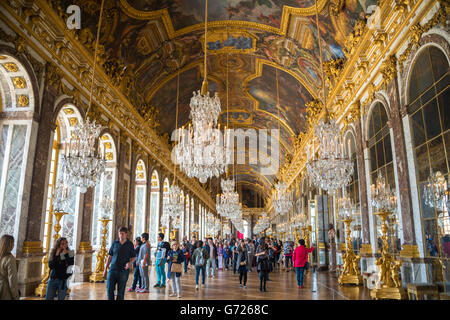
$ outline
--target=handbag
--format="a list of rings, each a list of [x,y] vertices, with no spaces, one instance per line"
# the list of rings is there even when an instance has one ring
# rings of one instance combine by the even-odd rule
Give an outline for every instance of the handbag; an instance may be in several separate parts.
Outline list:
[[[308,270],[309,268],[309,262],[307,261],[308,257],[308,252],[305,246],[306,257],[306,261],[304,266],[305,270]]]
[[[182,273],[182,265],[179,263],[172,263],[171,268],[171,273]]]

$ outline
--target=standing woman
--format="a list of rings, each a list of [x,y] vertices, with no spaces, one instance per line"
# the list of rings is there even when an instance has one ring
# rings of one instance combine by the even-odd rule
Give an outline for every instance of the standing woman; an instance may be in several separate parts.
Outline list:
[[[136,259],[133,263],[134,271],[133,278],[133,282],[131,288],[128,289],[128,292],[134,292],[138,289],[140,290],[142,287],[142,280],[140,274],[140,269],[139,265],[136,264]],[[134,245],[136,256],[136,258],[139,254],[140,248],[142,244],[142,242],[140,237],[136,237],[134,241]]]
[[[49,276],[45,300],[53,300],[57,294],[57,300],[64,300],[65,298],[68,287],[67,286],[67,279],[71,276],[67,272],[68,267],[74,264],[74,254],[73,250],[69,250],[68,245],[67,239],[65,237],[61,237],[56,240],[54,247],[50,252],[49,261],[48,265],[50,270],[50,278]]]
[[[14,246],[14,238],[9,235],[3,235],[0,239],[0,300],[18,300],[19,298],[16,259],[11,253]]]
[[[182,251],[179,247],[178,242],[174,240],[171,246],[172,249],[169,251],[167,260],[168,262],[168,277],[170,281],[172,289],[172,293],[168,296],[174,296],[178,293],[178,298],[181,298],[181,283],[180,278],[182,274],[182,264],[185,259],[185,257]]]
[[[194,251],[192,257],[193,263],[194,261],[195,271],[195,277],[196,285],[195,289],[198,290],[198,286],[200,271],[202,274],[202,287],[205,287],[205,281],[206,263],[208,258],[208,254],[207,250],[203,247],[203,243],[200,239],[197,243],[197,247]]]
[[[242,279],[243,281],[243,286],[244,290],[246,287],[247,279],[247,275],[248,269],[247,271],[248,256],[248,252],[245,243],[243,239],[240,240],[240,245],[238,249],[238,254],[237,261],[239,276],[240,287],[242,287]]]
[[[299,289],[304,288],[303,284],[304,272],[306,268],[307,270],[309,266],[308,259],[308,253],[312,252],[314,249],[314,247],[308,248],[306,248],[304,239],[300,239],[299,242],[300,245],[294,250],[293,257],[293,262],[297,275],[297,281]]]
[[[224,250],[222,241],[220,241],[218,247],[217,246],[218,263],[218,268],[219,270],[223,270],[223,252]]]
[[[257,257],[257,271],[259,272],[260,284],[260,291],[265,291],[266,293],[266,284],[271,267],[271,263],[269,260],[269,247],[267,238],[262,238],[261,243],[258,247],[256,252],[255,257]]]

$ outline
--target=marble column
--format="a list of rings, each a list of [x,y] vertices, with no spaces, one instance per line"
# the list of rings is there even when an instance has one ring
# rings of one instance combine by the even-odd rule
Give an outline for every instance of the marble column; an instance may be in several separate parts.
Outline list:
[[[41,281],[41,276],[42,258],[44,255],[42,245],[42,236],[41,232],[45,217],[48,176],[53,139],[53,134],[56,127],[53,115],[57,91],[52,87],[47,85],[44,89],[40,110],[41,110],[37,132],[37,141],[35,151],[31,158],[34,159],[31,181],[30,193],[26,225],[26,229],[24,237],[23,248],[21,242],[18,246],[17,254],[18,272],[18,283],[20,292],[24,297],[32,294]]]
[[[362,133],[361,122],[360,120],[355,123],[355,127],[356,135],[355,139],[358,175],[358,179],[360,200],[360,207],[362,235],[362,244],[360,252],[361,256],[372,256],[372,250],[370,240],[369,206],[368,196],[367,189],[366,172],[366,168],[364,158],[364,150],[366,142]]]
[[[83,196],[82,194],[81,202],[83,205],[81,224],[81,233],[79,246],[76,251],[75,264],[75,269],[73,281],[76,282],[88,282],[90,276],[92,272],[92,256],[94,252],[91,245],[92,222],[93,213],[95,188],[88,188],[87,192]]]
[[[407,159],[406,154],[405,139],[400,112],[400,100],[397,81],[395,77],[388,85],[386,90],[388,94],[390,105],[390,126],[393,131],[395,154],[395,158],[397,167],[398,183],[400,210],[403,233],[403,241],[401,255],[405,257],[413,257],[418,256],[418,251],[415,239],[415,235],[413,215],[410,185],[408,173]]]

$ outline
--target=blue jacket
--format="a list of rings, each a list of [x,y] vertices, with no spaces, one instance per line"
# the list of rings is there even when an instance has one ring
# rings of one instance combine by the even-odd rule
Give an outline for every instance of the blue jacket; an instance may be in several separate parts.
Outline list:
[[[178,263],[180,264],[185,261],[185,257],[181,249],[180,248],[176,251],[175,251],[171,249],[168,253],[168,259],[167,257],[168,265],[168,276],[170,279],[171,275],[171,269],[172,263]],[[176,273],[176,277],[180,277],[181,275],[181,273]]]

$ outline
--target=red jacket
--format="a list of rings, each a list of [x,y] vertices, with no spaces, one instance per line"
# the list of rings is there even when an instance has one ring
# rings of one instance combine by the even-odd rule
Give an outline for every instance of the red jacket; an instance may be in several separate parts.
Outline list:
[[[306,263],[308,260],[307,253],[309,253],[313,251],[314,249],[314,247],[312,247],[308,249],[304,246],[301,245],[296,248],[295,248],[292,259],[293,259],[294,268],[295,267],[304,267]]]

